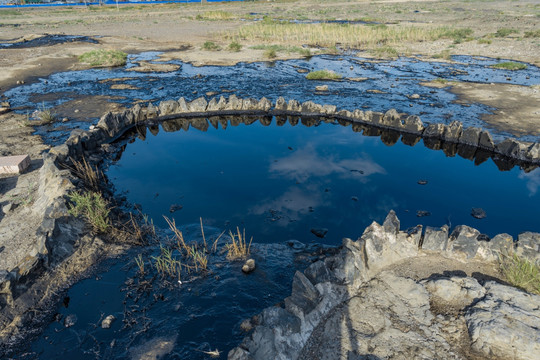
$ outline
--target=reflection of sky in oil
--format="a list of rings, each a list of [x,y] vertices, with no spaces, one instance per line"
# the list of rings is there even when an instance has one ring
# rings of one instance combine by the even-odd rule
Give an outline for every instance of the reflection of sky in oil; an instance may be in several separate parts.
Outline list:
[[[178,224],[195,223],[202,217],[206,223],[222,228],[244,227],[256,242],[278,242],[293,238],[303,241],[317,240],[310,232],[310,228],[325,228],[329,230],[325,243],[339,243],[342,237],[357,238],[372,221],[382,221],[390,209],[394,209],[402,221],[402,228],[408,228],[420,224],[433,226],[466,224],[475,227],[491,236],[505,231],[515,236],[522,231],[540,231],[537,216],[540,211],[540,195],[537,191],[540,181],[538,169],[527,174],[516,167],[510,171],[501,172],[491,160],[479,166],[458,156],[448,158],[443,152],[427,149],[421,144],[410,148],[399,141],[393,146],[386,146],[379,137],[364,136],[348,127],[325,123],[308,127],[302,125],[264,126],[257,122],[251,125],[229,126],[225,129],[209,127],[207,133],[192,128],[187,131],[159,133],[128,145],[121,159],[109,169],[108,174],[119,192],[125,192],[130,202],[141,204],[143,209],[158,225],[165,226],[162,215],[173,216]],[[474,219],[470,214],[472,207],[482,207],[487,213],[487,219]],[[168,210],[172,204],[183,205],[182,209],[173,213]],[[431,212],[430,216],[417,218],[417,211]],[[418,185],[420,179],[428,179],[428,185]]]
[[[540,186],[540,169],[537,168],[529,173],[521,173],[519,176],[520,179],[522,179],[526,180],[527,188],[529,191],[529,195],[532,197],[537,194],[538,189]]]

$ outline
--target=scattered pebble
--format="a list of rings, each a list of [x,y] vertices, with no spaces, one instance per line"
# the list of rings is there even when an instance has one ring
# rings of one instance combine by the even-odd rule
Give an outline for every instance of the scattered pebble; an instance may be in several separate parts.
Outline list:
[[[358,197],[354,196],[352,196],[351,199],[353,201],[358,201]]]
[[[416,216],[419,217],[424,217],[429,216],[432,214],[428,211],[419,210],[416,212]]]
[[[177,211],[182,209],[183,207],[183,206],[178,204],[175,204],[171,205],[169,209],[170,213],[173,213]]]
[[[427,185],[428,183],[428,181],[423,179],[420,180],[419,179],[417,183],[420,185]]]
[[[312,228],[310,231],[316,236],[320,238],[324,238],[328,232],[328,229],[324,228]]]
[[[242,267],[242,271],[247,274],[248,274],[254,271],[256,266],[255,264],[255,260],[253,259],[248,259]]]
[[[101,327],[104,329],[109,329],[111,327],[112,323],[116,318],[112,315],[108,315],[102,322]]]
[[[74,314],[70,314],[66,316],[64,320],[64,326],[67,328],[71,327],[75,325],[77,321],[77,316]]]
[[[471,212],[471,216],[472,216],[477,219],[483,219],[487,216],[485,211],[481,208],[472,208]]]
[[[329,87],[328,89],[328,85],[319,85],[321,86],[316,86],[315,89],[317,91],[328,91]]]

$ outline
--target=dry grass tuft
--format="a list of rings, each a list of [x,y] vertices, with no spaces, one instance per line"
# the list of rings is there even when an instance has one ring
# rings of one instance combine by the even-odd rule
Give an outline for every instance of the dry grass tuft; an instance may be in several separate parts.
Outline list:
[[[245,233],[245,228],[242,234],[237,226],[237,233],[235,234],[229,230],[229,235],[231,239],[231,242],[226,244],[227,254],[227,259],[232,260],[240,259],[247,257],[250,253],[250,249],[253,238],[251,238],[248,244],[247,239]]]
[[[506,280],[512,285],[528,292],[540,295],[540,266],[516,255],[511,256],[504,256],[501,263],[501,270]]]

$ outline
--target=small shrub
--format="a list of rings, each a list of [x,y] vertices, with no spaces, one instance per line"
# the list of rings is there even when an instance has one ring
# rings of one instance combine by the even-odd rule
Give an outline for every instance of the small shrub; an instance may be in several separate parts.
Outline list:
[[[43,108],[37,112],[36,116],[40,122],[41,125],[53,123],[56,119],[56,115],[51,109],[45,108]]]
[[[513,71],[518,70],[522,70],[527,68],[527,65],[522,63],[512,62],[503,62],[491,66],[494,67],[492,68],[509,70]]]
[[[162,277],[168,276],[180,279],[182,270],[182,265],[181,261],[173,257],[173,252],[170,248],[160,247],[160,255],[156,256],[152,256],[153,264],[155,268]]]
[[[525,32],[524,37],[527,38],[540,38],[540,29],[537,30],[531,31],[529,31]]]
[[[540,295],[540,267],[537,265],[524,258],[520,258],[517,254],[512,256],[507,256],[502,259],[501,268],[503,274],[506,280],[511,284],[528,292],[535,293]]]
[[[333,71],[329,70],[319,70],[308,73],[306,76],[306,79],[311,80],[334,80],[341,79],[342,75],[338,74]]]
[[[498,29],[494,35],[496,37],[501,38],[506,37],[512,34],[518,33],[519,31],[515,29],[505,28],[500,28],[502,29]]]
[[[480,39],[477,40],[478,44],[490,44],[493,42],[489,39],[482,39],[484,38]]]
[[[312,56],[311,51],[310,49],[306,48],[301,48],[298,52],[299,54],[303,56],[308,57]]]
[[[199,14],[194,18],[197,20],[228,20],[235,17],[234,16],[231,12],[224,11],[218,10],[216,11],[207,11],[201,14]]]
[[[451,54],[450,50],[442,50],[441,53],[433,55],[433,58],[437,59],[441,59],[450,60],[451,58]]]
[[[69,208],[68,213],[77,217],[82,216],[87,220],[96,232],[103,233],[109,229],[110,225],[110,220],[109,218],[110,210],[108,202],[104,199],[100,193],[94,192],[88,192],[83,194],[75,192],[68,195],[69,200],[73,203]]]
[[[93,67],[109,67],[122,66],[126,64],[127,58],[127,54],[121,51],[115,50],[110,50],[101,49],[97,50],[93,50],[85,53],[79,56],[79,60],[80,62],[88,64]]]
[[[229,51],[238,52],[241,50],[242,46],[242,45],[235,41],[234,41],[230,43],[228,47]]]
[[[265,50],[264,55],[267,58],[272,59],[277,57],[277,53],[275,48],[269,48]]]
[[[378,47],[374,49],[373,49],[369,51],[374,55],[379,58],[394,58],[398,57],[398,52],[395,48],[388,46],[381,46],[383,47]]]
[[[207,41],[203,44],[202,48],[203,50],[212,51],[216,51],[220,50],[220,46],[215,43],[211,41]]]
[[[71,159],[74,167],[70,168],[77,177],[81,178],[87,187],[92,190],[97,191],[102,180],[106,180],[103,174],[97,167],[94,167],[86,161],[87,160],[83,157],[82,161],[78,161],[72,158]]]
[[[229,235],[231,239],[231,242],[226,244],[225,246],[227,250],[227,259],[232,260],[240,259],[247,257],[250,253],[250,248],[253,238],[250,239],[248,244],[245,233],[245,228],[242,234],[237,226],[237,233],[235,234],[230,231]]]

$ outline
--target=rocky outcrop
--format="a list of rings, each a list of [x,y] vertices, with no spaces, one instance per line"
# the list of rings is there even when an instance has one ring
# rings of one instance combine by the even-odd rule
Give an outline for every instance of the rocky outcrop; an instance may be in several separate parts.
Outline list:
[[[221,116],[257,116],[267,119],[275,116],[280,121],[287,118],[293,123],[301,116],[303,122],[309,123],[309,119],[330,119],[353,124],[353,130],[360,131],[369,136],[378,136],[382,133],[391,136],[385,136],[383,140],[390,146],[401,138],[405,144],[415,145],[422,137],[427,147],[434,149],[441,149],[449,156],[459,154],[465,158],[472,159],[481,151],[487,152],[488,156],[495,155],[529,164],[540,164],[540,144],[523,142],[512,139],[508,139],[496,144],[489,132],[473,127],[464,129],[461,122],[453,121],[449,124],[424,124],[418,116],[400,113],[392,108],[385,113],[359,110],[339,110],[333,105],[323,105],[308,101],[301,103],[293,99],[287,101],[280,96],[274,104],[265,98],[259,100],[248,98],[244,100],[232,95],[227,99],[222,96],[207,101],[203,96],[189,102],[182,97],[178,100],[168,100],[160,102],[158,106],[151,103],[146,107],[136,105],[131,109],[116,114],[108,113],[102,116],[95,129],[87,131],[75,130],[66,143],[69,150],[68,155],[74,157],[80,156],[85,151],[93,151],[102,144],[112,142],[131,128],[140,124],[153,125],[166,121],[181,118],[187,119],[200,118],[215,118]]]
[[[526,233],[516,242],[506,234],[501,234],[488,241],[475,229],[460,225],[449,234],[447,226],[439,229],[428,227],[423,237],[421,227],[404,232],[395,213],[391,211],[382,225],[373,222],[356,242],[345,238],[338,254],[313,263],[303,273],[297,272],[294,276],[291,295],[281,305],[265,309],[257,318],[258,324],[250,335],[236,348],[229,353],[228,360],[297,359],[437,358],[443,359],[492,358],[534,359],[540,357],[540,296],[525,293],[517,289],[492,281],[480,281],[472,277],[426,272],[427,258],[437,271],[443,259],[460,264],[477,261],[488,263],[494,261],[497,256],[519,253],[531,260],[539,262],[540,234]]]

